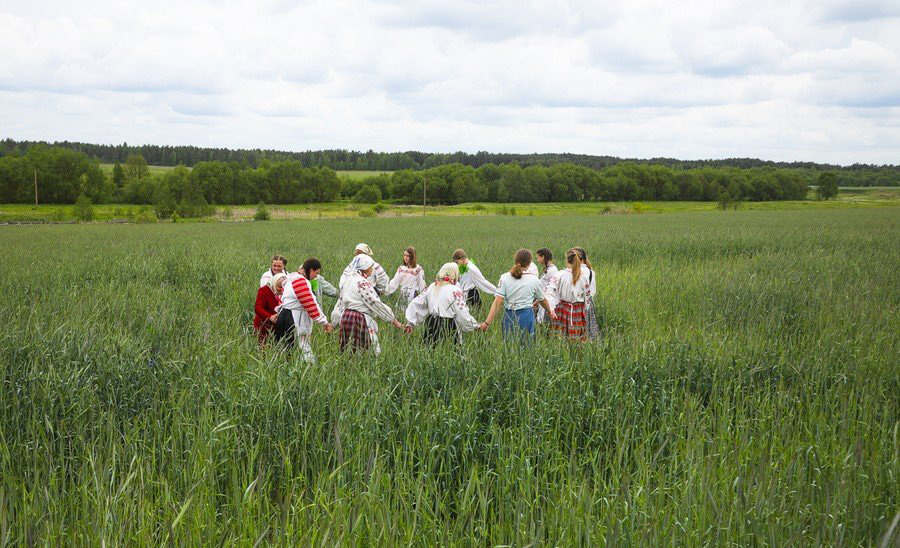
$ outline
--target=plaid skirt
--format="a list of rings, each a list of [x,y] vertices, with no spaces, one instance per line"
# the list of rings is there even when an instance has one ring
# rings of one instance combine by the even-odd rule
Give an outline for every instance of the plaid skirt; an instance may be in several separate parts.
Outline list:
[[[555,308],[557,319],[552,321],[551,328],[563,337],[574,340],[586,341],[586,327],[585,304],[560,301]]]
[[[349,346],[350,351],[361,350],[366,350],[369,346],[368,328],[365,316],[361,313],[357,311],[349,309],[345,309],[341,315],[340,324],[340,348],[343,352]]]

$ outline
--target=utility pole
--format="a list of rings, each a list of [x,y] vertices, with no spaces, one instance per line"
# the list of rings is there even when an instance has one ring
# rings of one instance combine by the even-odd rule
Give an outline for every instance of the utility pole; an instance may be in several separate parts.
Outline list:
[[[426,202],[427,182],[427,176],[423,175],[423,218],[426,214]]]
[[[37,176],[37,172],[35,167],[34,172],[34,185],[35,201],[35,205],[38,205],[38,191]]]

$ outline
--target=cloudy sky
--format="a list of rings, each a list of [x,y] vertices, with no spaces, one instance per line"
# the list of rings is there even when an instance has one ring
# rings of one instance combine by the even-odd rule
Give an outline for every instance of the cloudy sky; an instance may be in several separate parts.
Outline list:
[[[442,151],[569,152],[635,157],[717,158],[734,157],[850,163],[900,163],[900,1],[830,0],[726,2],[715,0],[598,2],[340,1],[81,1],[0,0],[0,138],[143,144],[179,144],[295,150],[333,148]]]

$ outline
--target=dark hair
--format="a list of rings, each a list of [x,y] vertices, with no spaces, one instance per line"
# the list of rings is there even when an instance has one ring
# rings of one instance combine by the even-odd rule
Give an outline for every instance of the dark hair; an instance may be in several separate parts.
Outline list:
[[[271,260],[274,261],[278,260],[282,262],[284,267],[287,267],[288,261],[287,263],[287,259],[284,256],[279,254],[274,254]]]
[[[416,269],[417,263],[417,256],[415,248],[410,246],[405,250],[409,255],[409,263],[406,265],[410,268]]]
[[[515,265],[509,271],[512,276],[517,279],[520,279],[532,261],[532,255],[530,251],[526,249],[519,249],[514,256]]]
[[[546,265],[552,262],[553,256],[551,251],[547,248],[541,248],[536,251],[536,255],[543,257]]]
[[[467,257],[465,251],[462,249],[458,249],[453,252],[452,260],[455,261],[468,258]]]
[[[312,270],[321,270],[322,266],[319,260],[315,258],[308,258],[303,264],[300,269],[302,272],[305,278],[310,279],[310,274]]]

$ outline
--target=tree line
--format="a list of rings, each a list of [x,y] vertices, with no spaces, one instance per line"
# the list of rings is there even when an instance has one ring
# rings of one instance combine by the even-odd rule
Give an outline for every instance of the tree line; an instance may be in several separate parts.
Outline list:
[[[680,160],[671,158],[625,159],[611,156],[576,154],[522,154],[478,152],[428,153],[417,151],[394,152],[354,151],[347,150],[285,151],[258,149],[235,149],[186,146],[130,145],[126,143],[111,145],[61,141],[52,145],[81,152],[104,163],[125,163],[130,156],[141,155],[150,165],[165,166],[183,165],[190,167],[202,162],[234,162],[256,169],[265,163],[296,161],[304,167],[329,167],[335,170],[377,170],[381,171],[422,170],[450,164],[460,164],[477,168],[490,164],[497,165],[515,163],[524,168],[535,165],[547,167],[560,163],[572,164],[599,170],[621,163],[664,166],[676,169],[692,169],[705,167],[734,168],[773,168],[799,170],[812,182],[820,172],[834,172],[840,186],[895,186],[900,184],[900,166],[859,164],[844,166],[807,162],[774,162],[748,158],[736,158],[716,160]],[[0,141],[0,155],[16,154],[24,155],[31,146],[50,143],[7,139]]]
[[[263,162],[256,168],[236,162],[198,162],[190,169],[184,166],[152,174],[144,157],[132,154],[106,174],[96,159],[68,148],[33,145],[22,155],[14,153],[0,157],[0,203],[26,203],[34,201],[35,179],[40,203],[75,203],[80,196],[94,203],[152,204],[162,218],[175,213],[184,217],[209,215],[213,205],[266,203],[278,204],[331,202],[343,198],[371,204],[385,199],[398,203],[421,203],[425,195],[429,204],[453,204],[467,202],[557,202],[646,200],[737,201],[799,200],[806,198],[810,181],[801,169],[710,167],[676,169],[665,166],[623,162],[598,170],[570,163],[549,165],[486,164],[477,168],[457,162],[422,170],[407,169],[357,180],[340,176],[330,167],[305,167],[300,161]],[[836,177],[831,172],[818,175],[833,184]]]

